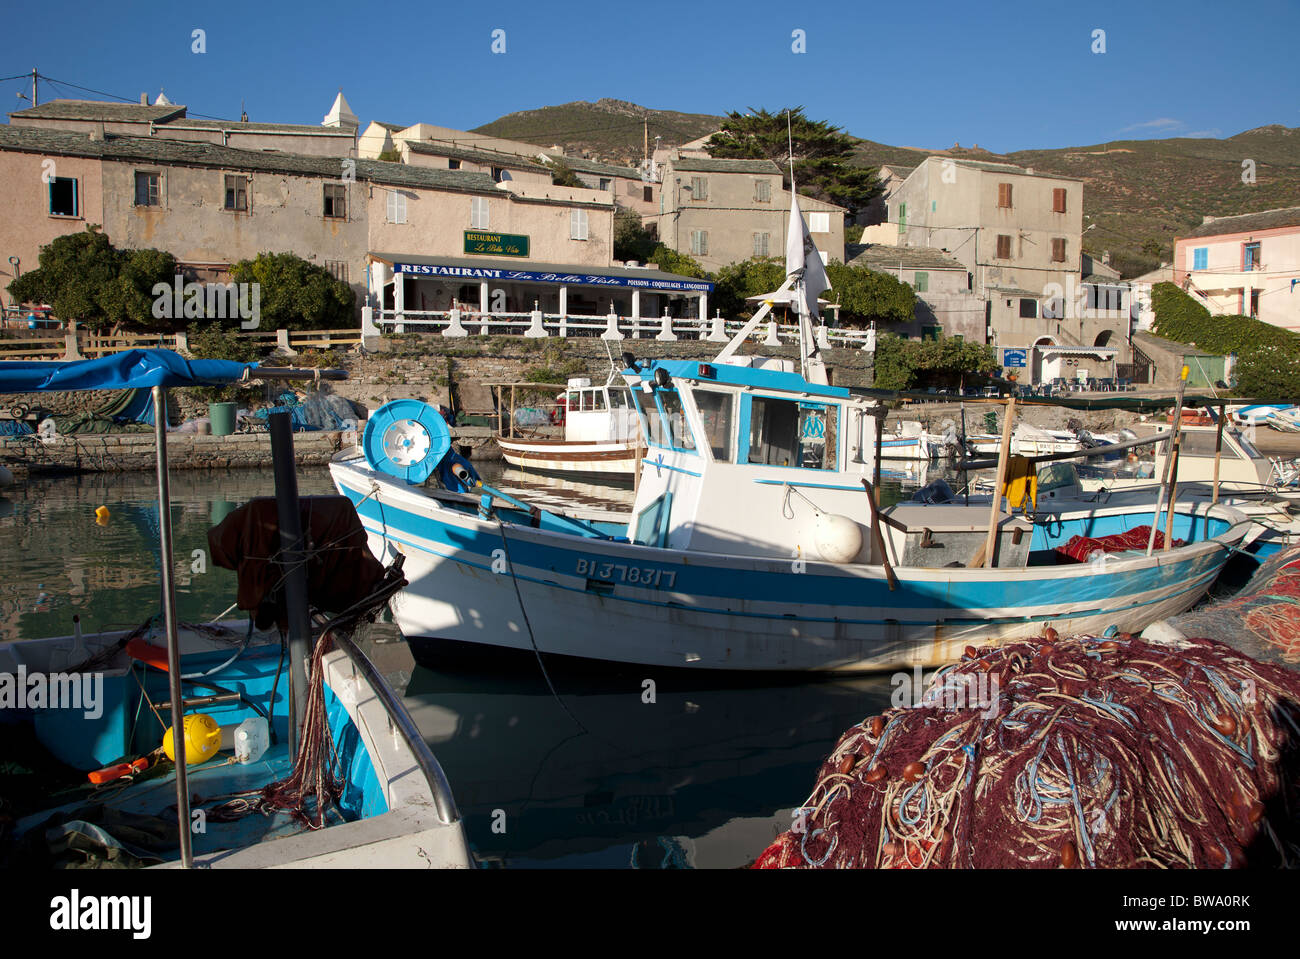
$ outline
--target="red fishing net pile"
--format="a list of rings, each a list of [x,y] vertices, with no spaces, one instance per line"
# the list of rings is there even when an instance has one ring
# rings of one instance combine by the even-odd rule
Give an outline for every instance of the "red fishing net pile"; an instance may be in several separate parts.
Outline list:
[[[1272,557],[1262,565],[1249,582],[1236,596],[1210,604],[1172,619],[1171,624],[1184,635],[1221,635],[1230,637],[1230,644],[1255,658],[1294,667],[1300,663],[1300,547],[1295,547]]]
[[[755,868],[1075,868],[1300,866],[1300,674],[1253,661],[1223,644],[1203,639],[1163,645],[1128,636],[1059,638],[1049,629],[1046,637],[968,651],[960,663],[937,674],[920,706],[891,709],[848,730],[820,769],[814,791],[796,815],[794,826],[762,853]]]
[[[1056,548],[1058,552],[1081,562],[1088,561],[1092,553],[1099,550],[1106,553],[1137,550],[1146,551],[1151,533],[1151,527],[1147,524],[1129,530],[1123,533],[1097,537],[1074,536],[1065,544]],[[1164,532],[1156,530],[1153,549],[1163,549],[1165,540]],[[1184,545],[1184,540],[1174,539],[1171,544],[1176,547]]]

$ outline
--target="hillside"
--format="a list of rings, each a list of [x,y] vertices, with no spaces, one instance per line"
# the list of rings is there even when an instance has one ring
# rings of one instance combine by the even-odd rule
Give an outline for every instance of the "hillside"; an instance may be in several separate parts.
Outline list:
[[[647,120],[650,146],[653,150],[656,135],[661,136],[664,145],[680,145],[714,131],[722,118],[705,114],[694,114],[649,109],[623,101],[602,99],[594,103],[581,101],[509,114],[471,131],[497,137],[521,140],[545,146],[560,145],[569,153],[588,154],[603,161],[635,165],[643,158],[643,132]]]
[[[1300,205],[1300,129],[1271,124],[1223,139],[1181,138],[1115,141],[1096,145],[997,153],[972,146],[932,150],[860,140],[856,156],[863,165],[895,164],[913,166],[929,155],[964,157],[1011,163],[1083,179],[1085,224],[1098,224],[1085,235],[1084,249],[1097,255],[1109,250],[1114,264],[1128,276],[1140,274],[1172,258],[1173,238],[1200,224],[1204,215],[1223,216]],[[649,117],[651,142],[660,133],[666,146],[688,142],[715,130],[721,117],[647,109],[624,101],[600,100],[595,103],[579,102],[512,114],[478,128],[476,132],[542,143],[612,161],[631,163],[642,157],[642,117]],[[1242,183],[1242,160],[1255,160],[1255,184]]]

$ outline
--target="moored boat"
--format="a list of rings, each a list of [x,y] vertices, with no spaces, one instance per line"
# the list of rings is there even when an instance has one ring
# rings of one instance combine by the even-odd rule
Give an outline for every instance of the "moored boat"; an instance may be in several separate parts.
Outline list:
[[[564,439],[515,435],[513,410],[510,429],[501,431],[496,439],[506,462],[518,468],[552,473],[601,475],[630,480],[635,474],[638,458],[639,427],[625,384],[615,381],[612,370],[609,379],[602,386],[593,386],[589,378],[571,378],[560,398],[557,414],[563,415]]]

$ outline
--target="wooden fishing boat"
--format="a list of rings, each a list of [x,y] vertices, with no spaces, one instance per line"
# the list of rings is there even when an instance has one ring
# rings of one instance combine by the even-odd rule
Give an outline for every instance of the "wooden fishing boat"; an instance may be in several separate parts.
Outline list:
[[[517,436],[515,423],[518,414],[512,409],[510,426],[501,428],[496,439],[506,462],[518,468],[549,473],[594,475],[631,479],[637,469],[639,427],[626,385],[614,379],[613,372],[604,385],[593,386],[589,378],[571,378],[560,397],[555,418],[564,424],[564,439]]]

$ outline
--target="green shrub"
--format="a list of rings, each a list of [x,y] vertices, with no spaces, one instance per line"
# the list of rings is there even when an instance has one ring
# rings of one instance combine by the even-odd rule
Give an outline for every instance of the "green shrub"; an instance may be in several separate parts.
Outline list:
[[[1300,335],[1276,326],[1245,316],[1214,316],[1191,296],[1171,283],[1158,283],[1152,289],[1152,304],[1156,317],[1152,329],[1159,336],[1221,355],[1237,354],[1236,389],[1240,395],[1270,399],[1286,399],[1300,397]]]

